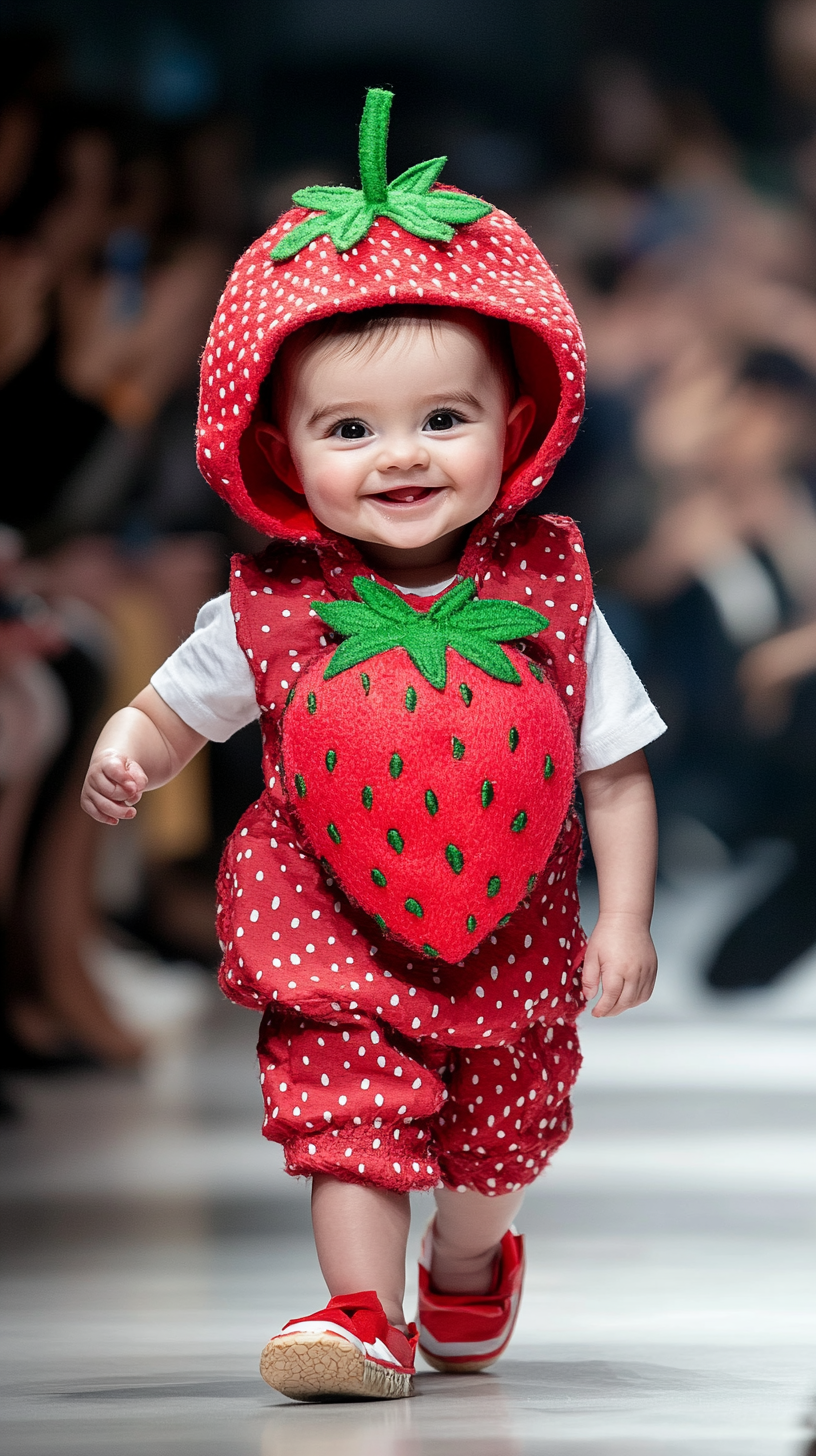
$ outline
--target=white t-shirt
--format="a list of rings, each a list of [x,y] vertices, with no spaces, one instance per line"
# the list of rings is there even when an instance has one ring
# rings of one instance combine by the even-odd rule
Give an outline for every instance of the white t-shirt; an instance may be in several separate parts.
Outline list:
[[[192,728],[211,741],[222,742],[259,716],[253,672],[237,641],[229,592],[206,602],[197,615],[194,632],[151,677],[152,685],[166,703]],[[667,729],[599,608],[593,605],[587,627],[584,652],[587,669],[586,699],[579,740],[579,772],[607,767],[648,744]],[[441,583],[431,587],[410,589],[413,595],[433,595],[450,583]]]

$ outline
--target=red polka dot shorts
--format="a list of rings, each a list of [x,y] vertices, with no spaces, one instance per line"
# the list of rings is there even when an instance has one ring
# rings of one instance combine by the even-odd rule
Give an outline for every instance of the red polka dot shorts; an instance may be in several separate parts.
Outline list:
[[[570,1094],[581,1060],[575,1025],[535,1023],[521,1030],[511,1045],[462,1049],[404,1037],[378,1020],[358,1013],[330,1025],[270,1007],[262,1021],[259,1055],[265,1110],[264,1135],[284,1146],[287,1172],[294,1175],[328,1174],[342,1180],[399,1191],[430,1189],[440,1184],[496,1196],[532,1183],[568,1136],[572,1125]]]

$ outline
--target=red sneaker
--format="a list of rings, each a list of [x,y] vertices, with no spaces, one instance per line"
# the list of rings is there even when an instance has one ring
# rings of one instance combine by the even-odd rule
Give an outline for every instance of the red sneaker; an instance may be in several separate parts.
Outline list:
[[[280,1334],[272,1337],[261,1355],[260,1372],[267,1384],[294,1400],[311,1401],[340,1396],[377,1399],[393,1399],[411,1396],[417,1338],[416,1326],[410,1325],[407,1336],[389,1324],[376,1292],[369,1291],[331,1298],[325,1310],[287,1323]]]
[[[524,1239],[512,1228],[505,1235],[501,1243],[493,1291],[487,1295],[449,1294],[436,1291],[431,1282],[433,1222],[423,1237],[419,1268],[419,1299],[417,1319],[420,1352],[427,1363],[439,1371],[476,1372],[484,1370],[498,1359],[510,1341],[519,1309],[524,1273]]]

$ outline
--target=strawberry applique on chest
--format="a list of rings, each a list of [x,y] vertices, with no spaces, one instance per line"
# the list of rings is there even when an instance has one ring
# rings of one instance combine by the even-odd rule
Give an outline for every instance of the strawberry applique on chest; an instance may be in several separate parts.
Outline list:
[[[313,602],[314,611],[345,640],[330,653],[314,658],[291,693],[282,720],[283,777],[286,789],[311,846],[353,900],[389,934],[421,955],[456,963],[513,913],[548,860],[572,798],[575,741],[557,693],[536,663],[506,644],[547,629],[547,617],[511,601],[476,597],[473,579],[460,581],[425,611],[417,611],[401,596],[367,577],[353,579],[360,601]]]

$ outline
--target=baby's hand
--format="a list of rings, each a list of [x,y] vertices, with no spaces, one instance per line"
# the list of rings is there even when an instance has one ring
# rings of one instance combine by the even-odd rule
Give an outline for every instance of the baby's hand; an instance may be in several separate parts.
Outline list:
[[[123,819],[132,819],[137,813],[135,806],[148,784],[148,776],[137,762],[111,750],[106,750],[93,757],[87,773],[81,796],[81,807],[92,817],[98,821],[113,826]]]
[[[593,1000],[602,982],[603,994],[591,1014],[596,1017],[617,1015],[648,1000],[653,990],[657,969],[657,956],[648,930],[639,916],[608,912],[600,915],[587,946],[582,974],[583,990],[588,1001]]]

